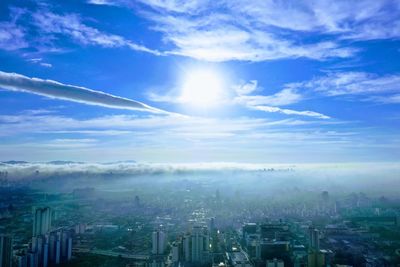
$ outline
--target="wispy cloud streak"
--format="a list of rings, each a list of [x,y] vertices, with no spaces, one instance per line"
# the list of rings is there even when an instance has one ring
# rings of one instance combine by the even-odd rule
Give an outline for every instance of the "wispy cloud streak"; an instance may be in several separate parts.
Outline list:
[[[39,29],[41,33],[48,34],[63,34],[70,37],[76,42],[85,45],[95,45],[107,48],[116,47],[127,47],[133,50],[150,53],[156,55],[161,55],[161,53],[157,51],[136,43],[121,36],[104,32],[83,23],[79,15],[74,13],[61,15],[48,11],[40,10],[32,14],[34,22]]]
[[[287,115],[294,115],[312,117],[320,119],[329,119],[330,117],[326,115],[317,112],[311,111],[300,111],[288,109],[285,109],[277,107],[268,106],[262,105],[258,105],[260,106],[250,106],[250,108],[261,111],[273,113],[279,113]]]
[[[360,72],[332,72],[334,73],[329,73],[325,76],[316,78],[310,81],[294,84],[292,86],[299,88],[306,88],[314,90],[330,96],[368,94],[377,94],[395,92],[400,92],[400,74],[395,74],[391,75],[389,74],[381,76],[372,73]]]
[[[298,93],[295,87],[288,86],[288,87],[272,95],[253,95],[252,93],[258,91],[258,84],[256,80],[251,81],[240,85],[233,86],[237,94],[233,101],[244,106],[250,109],[272,113],[278,113],[287,115],[291,115],[311,117],[321,119],[329,119],[330,117],[321,113],[305,110],[307,111],[301,111],[284,108],[279,107],[284,106],[292,104],[299,102],[303,99],[302,95]]]
[[[168,114],[169,112],[147,105],[141,102],[113,95],[103,92],[82,87],[64,84],[53,80],[45,80],[36,78],[32,78],[15,73],[8,73],[0,71],[0,87],[8,90],[31,93],[48,97],[82,103],[92,105],[96,105],[111,108],[130,110],[136,110],[149,112],[153,113]]]

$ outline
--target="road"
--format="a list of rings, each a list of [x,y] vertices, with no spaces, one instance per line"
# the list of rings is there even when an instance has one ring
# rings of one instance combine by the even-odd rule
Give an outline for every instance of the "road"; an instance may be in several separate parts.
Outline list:
[[[114,257],[120,257],[129,259],[142,260],[147,260],[149,259],[149,255],[137,254],[126,253],[120,252],[116,252],[105,250],[96,249],[92,250],[86,249],[74,249],[74,252],[81,253],[87,253],[99,255]]]

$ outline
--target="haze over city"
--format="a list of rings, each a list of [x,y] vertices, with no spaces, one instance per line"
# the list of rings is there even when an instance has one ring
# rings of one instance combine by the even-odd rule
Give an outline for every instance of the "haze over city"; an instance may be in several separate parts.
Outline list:
[[[396,0],[322,1],[240,0],[82,0],[62,1],[40,0],[1,0],[0,6],[0,267],[102,266],[145,267],[362,267],[400,266],[400,56],[400,2]]]

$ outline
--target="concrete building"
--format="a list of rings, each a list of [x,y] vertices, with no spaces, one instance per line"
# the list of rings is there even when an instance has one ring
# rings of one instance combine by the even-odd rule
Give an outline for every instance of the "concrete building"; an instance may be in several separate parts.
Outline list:
[[[33,237],[46,234],[51,228],[51,208],[47,207],[43,207],[45,208],[34,208],[33,211]]]
[[[211,255],[210,252],[210,238],[207,227],[201,226],[193,226],[191,232],[187,234],[183,237],[182,244],[183,248],[182,257],[182,261],[189,262],[193,264],[201,264],[210,262]]]
[[[210,249],[209,236],[206,228],[199,226],[194,226],[192,230],[191,237],[191,261],[194,262],[203,262],[207,261],[206,257],[208,257],[209,249]]]
[[[59,229],[54,231],[49,232],[45,235],[40,235],[32,238],[32,239],[29,251],[26,256],[27,266],[30,267],[43,267],[54,266],[68,262],[72,257],[72,236],[71,231],[64,229]],[[20,267],[24,266],[22,262]]]
[[[319,249],[319,239],[320,237],[319,230],[313,227],[310,227],[309,230],[309,247],[311,250],[315,250],[318,251]]]
[[[175,242],[172,246],[172,259],[171,259],[174,264],[178,263],[180,260],[180,251],[179,244]]]
[[[159,230],[152,232],[152,254],[159,255],[160,255],[164,254],[166,246],[166,237],[165,233]]]

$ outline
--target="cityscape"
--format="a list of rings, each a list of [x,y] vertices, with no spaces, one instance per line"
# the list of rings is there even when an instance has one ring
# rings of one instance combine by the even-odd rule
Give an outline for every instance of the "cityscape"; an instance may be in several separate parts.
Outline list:
[[[85,175],[57,172],[47,178],[36,179],[38,170],[31,165],[25,179],[30,182],[11,182],[6,178],[15,171],[15,165],[24,166],[30,163],[10,163],[2,163],[1,198],[1,230],[7,234],[1,234],[1,254],[2,266],[34,267],[57,266],[147,266],[151,267],[182,266],[262,266],[271,267],[294,266],[397,266],[400,262],[400,217],[398,187],[392,190],[382,187],[376,190],[356,191],[360,186],[351,187],[345,182],[333,182],[329,177],[316,181],[315,177],[299,178],[298,183],[289,183],[295,177],[302,177],[306,171],[293,165],[276,168],[259,168],[240,170],[230,168],[195,171],[176,167],[173,171],[152,170],[149,165],[139,173],[120,174],[115,166],[124,170],[139,165],[135,163],[118,163],[102,175],[88,171]],[[78,165],[82,167],[83,163],[57,163],[60,167]]]
[[[0,0],[0,267],[400,267],[400,0],[30,0]]]

